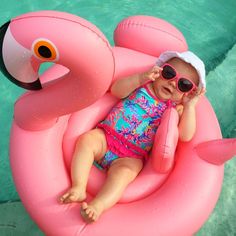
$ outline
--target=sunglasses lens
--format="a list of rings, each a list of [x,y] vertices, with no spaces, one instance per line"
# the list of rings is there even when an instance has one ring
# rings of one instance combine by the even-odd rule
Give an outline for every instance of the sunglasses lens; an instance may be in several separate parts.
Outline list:
[[[187,79],[183,78],[180,78],[178,82],[178,87],[180,91],[185,93],[186,92],[192,91],[191,90],[193,87],[193,83]]]
[[[161,71],[162,75],[163,78],[168,80],[174,78],[176,76],[176,72],[175,71],[171,66],[167,65],[166,64],[163,68],[162,73]]]

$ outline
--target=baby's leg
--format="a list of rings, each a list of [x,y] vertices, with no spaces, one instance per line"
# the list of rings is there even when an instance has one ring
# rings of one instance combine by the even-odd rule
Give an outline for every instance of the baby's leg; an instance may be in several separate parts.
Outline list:
[[[60,202],[64,203],[77,202],[83,201],[86,197],[86,187],[90,170],[93,164],[94,160],[98,161],[104,156],[107,148],[106,140],[104,132],[100,129],[94,129],[80,136],[78,139],[72,161],[71,170],[72,187],[64,194],[60,198]]]
[[[108,209],[118,202],[128,184],[133,181],[138,174],[141,170],[144,162],[140,159],[130,158],[119,158],[113,162],[111,166],[108,171],[107,179],[104,185],[101,190],[95,198],[88,204],[85,202],[82,203],[81,214],[85,221],[90,222],[96,221],[104,210]]]

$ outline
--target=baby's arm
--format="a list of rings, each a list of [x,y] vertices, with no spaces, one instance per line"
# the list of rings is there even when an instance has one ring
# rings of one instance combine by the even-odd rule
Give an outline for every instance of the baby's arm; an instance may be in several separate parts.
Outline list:
[[[196,105],[200,98],[205,92],[205,89],[199,89],[193,94],[189,95],[185,95],[183,99],[183,105],[180,118],[179,127],[179,137],[181,141],[186,141],[184,142],[190,141],[193,137],[195,133],[196,129],[196,108],[195,110]]]
[[[191,105],[188,105],[183,107],[182,116],[181,114],[179,125],[179,139],[186,142],[191,140],[195,132],[196,128],[196,116],[195,107]]]
[[[149,81],[154,81],[157,77],[158,79],[161,68],[157,66],[154,66],[153,68],[148,71],[143,73],[137,74],[118,80],[117,80],[113,83],[111,87],[111,91],[112,95],[116,96],[116,97],[121,99],[126,97],[130,95],[135,89],[141,86]]]

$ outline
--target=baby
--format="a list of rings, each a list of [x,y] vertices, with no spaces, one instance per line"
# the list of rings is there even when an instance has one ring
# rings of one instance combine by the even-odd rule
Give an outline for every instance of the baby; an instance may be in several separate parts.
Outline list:
[[[72,162],[71,172],[72,186],[60,199],[61,203],[82,202],[81,209],[81,215],[86,222],[92,222],[97,220],[103,212],[117,203],[128,184],[133,181],[142,169],[144,161],[152,147],[155,135],[161,120],[162,115],[168,107],[175,107],[180,117],[178,126],[179,130],[179,137],[181,141],[190,141],[194,135],[196,128],[196,124],[195,107],[199,99],[205,92],[205,68],[203,63],[196,55],[189,51],[181,53],[170,51],[166,51],[159,57],[155,66],[147,72],[131,76],[127,78],[115,81],[111,88],[111,93],[122,100],[114,107],[105,119],[96,128],[81,135],[78,139]],[[86,186],[90,170],[94,162],[102,168],[107,170],[107,178],[103,187],[94,199],[88,203],[85,201],[86,197]]]

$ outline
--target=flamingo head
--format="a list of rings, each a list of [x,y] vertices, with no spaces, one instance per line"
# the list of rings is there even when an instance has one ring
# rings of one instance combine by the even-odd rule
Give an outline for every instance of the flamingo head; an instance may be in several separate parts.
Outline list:
[[[31,90],[40,90],[43,86],[38,73],[40,65],[45,62],[51,62],[62,65],[67,68],[80,85],[82,90],[95,90],[99,97],[108,89],[112,80],[114,72],[114,57],[109,43],[103,34],[91,23],[79,17],[70,14],[51,11],[44,11],[40,12],[28,13],[27,14],[17,17],[3,25],[0,29],[0,69],[7,78],[14,83],[23,88]],[[104,78],[99,80],[97,78]]]

